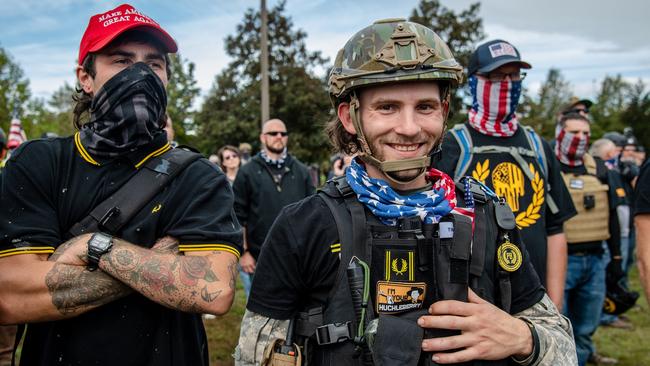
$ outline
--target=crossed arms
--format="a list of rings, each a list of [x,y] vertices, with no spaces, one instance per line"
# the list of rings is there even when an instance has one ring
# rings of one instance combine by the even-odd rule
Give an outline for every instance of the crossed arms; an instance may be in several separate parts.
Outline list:
[[[237,257],[229,252],[195,252],[184,254],[178,253],[178,240],[169,236],[163,237],[149,250],[115,237],[112,251],[101,257],[98,270],[91,272],[86,269],[86,249],[90,234],[84,234],[60,245],[49,258],[42,254],[24,254],[0,258],[0,325],[64,319],[73,317],[136,292],[168,308],[189,312],[223,314],[229,310],[234,298]]]

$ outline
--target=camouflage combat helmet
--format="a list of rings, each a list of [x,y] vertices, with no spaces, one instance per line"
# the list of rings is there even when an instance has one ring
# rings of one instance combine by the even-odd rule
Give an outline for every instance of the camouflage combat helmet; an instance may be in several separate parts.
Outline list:
[[[456,87],[463,80],[463,68],[455,59],[446,43],[432,30],[419,24],[400,19],[387,19],[378,21],[356,33],[338,53],[329,78],[329,92],[331,101],[335,108],[339,102],[350,100],[350,116],[354,124],[361,147],[360,158],[386,173],[412,169],[421,169],[422,175],[430,165],[432,152],[428,156],[396,161],[380,161],[374,157],[361,127],[358,98],[354,90],[363,87],[409,81],[442,81]],[[398,183],[409,183],[387,175],[392,180]],[[449,94],[445,90],[444,96],[448,103]],[[439,150],[438,145],[433,150]]]

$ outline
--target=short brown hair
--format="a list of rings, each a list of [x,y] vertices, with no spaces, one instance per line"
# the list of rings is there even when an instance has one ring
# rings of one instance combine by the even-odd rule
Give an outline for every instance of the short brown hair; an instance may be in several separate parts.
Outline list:
[[[223,157],[223,153],[228,150],[233,152],[237,154],[237,156],[240,156],[240,152],[238,148],[234,146],[230,145],[225,145],[218,150],[217,155],[219,159],[219,164],[223,171],[225,172],[225,168],[223,164],[224,160]],[[241,165],[241,160],[240,162],[240,167]]]
[[[131,42],[150,43],[164,55],[168,80],[171,78],[171,68],[169,55],[164,52],[165,48],[159,40],[146,32],[137,30],[125,32],[103,48]],[[82,125],[88,122],[91,103],[93,98],[90,94],[85,92],[78,83],[75,88],[75,93],[72,98],[75,103],[73,110],[73,124],[76,129],[81,129]],[[81,65],[84,71],[94,79],[96,74],[95,60],[96,62],[97,52],[87,54]],[[162,128],[166,123],[166,118],[164,115],[161,124]]]
[[[337,113],[339,105],[344,102],[350,103],[350,97],[348,94],[344,99],[337,101],[334,110],[334,117],[327,122],[325,126],[325,131],[332,146],[334,151],[348,155],[353,155],[361,151],[361,145],[356,134],[349,133],[343,126],[343,124]],[[443,80],[437,80],[436,82],[439,88],[440,98],[443,102],[449,98],[450,98],[450,83]],[[360,98],[360,93],[363,89],[356,90],[357,97]],[[446,129],[447,123],[447,118],[445,117],[443,130]]]

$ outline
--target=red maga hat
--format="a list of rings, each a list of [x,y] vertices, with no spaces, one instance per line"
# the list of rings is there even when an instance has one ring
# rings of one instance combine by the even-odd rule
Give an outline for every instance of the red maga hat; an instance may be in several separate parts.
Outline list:
[[[81,40],[78,59],[78,63],[82,64],[88,53],[99,51],[117,37],[127,31],[136,28],[149,33],[161,42],[167,52],[171,53],[175,53],[178,48],[176,43],[172,37],[164,30],[160,26],[157,22],[137,10],[132,6],[128,4],[124,4],[113,9],[103,13],[92,16]]]

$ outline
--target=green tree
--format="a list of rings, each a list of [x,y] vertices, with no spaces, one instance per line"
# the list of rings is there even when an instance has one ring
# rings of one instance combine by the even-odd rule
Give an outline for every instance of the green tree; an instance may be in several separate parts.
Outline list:
[[[551,68],[548,73],[546,79],[540,87],[537,97],[533,98],[524,92],[522,104],[520,103],[518,112],[521,112],[523,123],[532,127],[542,136],[548,139],[554,138],[555,128],[559,110],[565,105],[572,95],[571,86],[558,69]]]
[[[621,120],[624,121],[627,126],[632,127],[635,135],[641,144],[647,148],[650,148],[650,92],[647,92],[645,83],[641,80],[630,87],[629,96],[629,103],[621,115]]]
[[[447,43],[458,62],[466,68],[469,63],[469,59],[477,43],[485,37],[483,30],[482,19],[478,14],[480,10],[480,2],[470,4],[469,8],[457,13],[445,7],[437,0],[421,0],[417,8],[412,11],[409,20],[423,25],[432,29]],[[451,111],[456,113],[451,116],[450,125],[465,121],[466,116],[460,112],[464,110],[463,105],[463,100],[469,91],[459,88],[453,97],[451,103]]]
[[[305,43],[307,34],[301,30],[295,30],[291,18],[285,15],[285,1],[281,1],[268,12],[270,110],[272,118],[279,118],[285,122],[290,133],[290,151],[305,162],[318,162],[326,158],[328,151],[323,129],[330,107],[325,82],[314,74],[315,67],[324,67],[328,60],[318,52],[308,52]],[[260,116],[260,30],[261,20],[259,12],[254,9],[248,9],[236,32],[225,39],[225,51],[232,59],[228,66],[216,77],[213,86],[195,119],[198,131],[197,144],[204,152],[212,153],[225,144],[248,142],[259,148]]]
[[[623,128],[628,124],[623,120],[622,115],[630,100],[630,96],[631,86],[619,75],[615,76],[606,76],[603,80],[595,102],[590,112],[593,118],[594,122],[592,130],[592,135],[596,138],[602,136],[603,133],[609,131],[617,131],[622,132]]]
[[[24,77],[24,73],[18,64],[14,62],[9,54],[0,46],[0,126],[7,134],[11,118],[15,116],[19,117],[23,115],[30,98],[29,81]]]
[[[195,64],[186,59],[183,59],[179,53],[175,55],[170,55],[170,65],[171,73],[167,87],[168,103],[167,108],[167,112],[172,120],[177,142],[184,144],[193,144],[191,133],[196,133],[196,127],[194,123],[194,116],[195,112],[192,110],[193,104],[200,91],[194,76]]]

